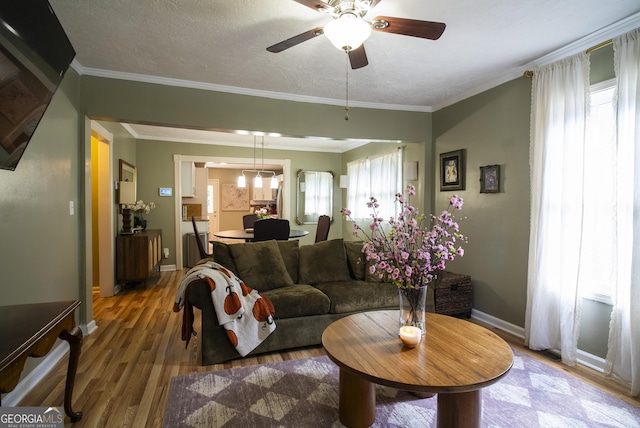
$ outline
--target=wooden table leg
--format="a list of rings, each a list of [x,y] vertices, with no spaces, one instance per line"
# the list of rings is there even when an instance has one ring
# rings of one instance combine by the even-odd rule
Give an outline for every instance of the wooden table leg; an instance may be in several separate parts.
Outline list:
[[[72,422],[78,422],[82,417],[82,412],[74,412],[72,408],[72,398],[75,379],[83,338],[82,330],[76,325],[71,332],[64,330],[61,333],[59,337],[68,342],[70,346],[70,350],[64,400],[65,413],[70,417]]]
[[[442,393],[438,394],[437,409],[437,428],[480,428],[481,423],[482,405],[481,389],[475,391],[460,393]]]
[[[376,407],[375,385],[368,381],[345,371],[341,369],[339,377],[339,418],[341,423],[350,428],[365,428],[370,426],[374,423],[376,414]]]

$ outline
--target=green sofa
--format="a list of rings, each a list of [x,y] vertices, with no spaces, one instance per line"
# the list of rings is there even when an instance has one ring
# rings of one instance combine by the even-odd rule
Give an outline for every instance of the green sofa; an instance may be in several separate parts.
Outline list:
[[[398,290],[394,285],[382,282],[374,276],[369,274],[361,251],[362,243],[337,239],[299,247],[298,241],[272,241],[245,243],[228,245],[221,243],[214,243],[214,260],[232,271],[246,284],[271,300],[275,308],[276,330],[248,355],[321,344],[323,330],[334,321],[350,314],[366,311],[398,308]],[[240,357],[227,338],[223,328],[218,324],[209,289],[205,281],[198,281],[190,285],[186,293],[189,304],[201,310],[202,318],[200,335],[202,358],[202,365],[216,364]]]

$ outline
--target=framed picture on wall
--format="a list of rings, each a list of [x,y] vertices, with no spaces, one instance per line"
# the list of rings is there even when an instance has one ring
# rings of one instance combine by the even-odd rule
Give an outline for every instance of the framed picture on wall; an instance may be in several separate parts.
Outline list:
[[[459,190],[465,190],[465,152],[464,148],[459,150],[453,151],[440,154],[440,191]]]
[[[249,188],[238,188],[236,184],[222,184],[222,211],[249,211],[250,207],[249,196]]]
[[[490,165],[488,166],[480,167],[480,193],[500,193],[500,165]]]
[[[135,183],[137,186],[137,168],[133,165],[121,159],[119,161],[119,181],[127,181]]]

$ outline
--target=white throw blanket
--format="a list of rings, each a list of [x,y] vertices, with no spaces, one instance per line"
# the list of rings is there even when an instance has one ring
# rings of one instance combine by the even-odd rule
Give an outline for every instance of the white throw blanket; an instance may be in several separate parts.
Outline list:
[[[185,293],[189,283],[206,279],[210,286],[212,299],[219,324],[225,328],[228,338],[241,356],[245,356],[254,349],[272,333],[276,327],[273,317],[274,313],[273,306],[269,300],[259,295],[257,291],[247,287],[234,273],[217,263],[209,261],[199,263],[186,273],[177,291],[174,308],[182,309],[185,302]]]

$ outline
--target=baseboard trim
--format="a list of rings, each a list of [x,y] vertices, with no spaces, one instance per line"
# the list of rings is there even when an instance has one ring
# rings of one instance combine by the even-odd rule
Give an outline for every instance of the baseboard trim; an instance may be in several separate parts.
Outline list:
[[[477,310],[473,308],[471,317],[513,335],[524,340],[524,328],[518,326]],[[577,354],[577,362],[584,366],[600,372],[604,372],[606,363],[605,359],[578,349]]]
[[[97,324],[95,320],[91,320],[87,325],[81,325],[80,327],[84,335],[90,335],[98,329]]]
[[[471,317],[494,327],[511,334],[519,338],[524,339],[524,328],[518,326],[505,321],[475,309],[472,309],[472,313]]]
[[[62,360],[69,351],[69,345],[65,342],[60,342],[45,356],[41,363],[37,366],[19,382],[15,389],[2,398],[2,405],[8,407],[16,407],[26,395],[40,383],[53,369],[60,360]],[[51,405],[57,404],[61,405],[63,403],[51,403]]]
[[[600,357],[586,352],[578,349],[577,355],[577,359],[578,363],[599,372],[604,373],[606,364],[606,360]]]
[[[55,367],[69,352],[69,347],[67,342],[63,341],[59,341],[43,359],[41,363],[39,364],[19,382],[14,390],[6,394],[2,399],[2,406],[9,407],[16,407],[30,391],[34,389]],[[79,326],[84,335],[88,335],[97,330],[97,325],[94,320],[87,324]],[[64,403],[51,403],[51,405],[61,405]]]
[[[176,271],[177,269],[176,265],[174,264],[170,264],[166,265],[161,265],[160,267],[160,271]]]

